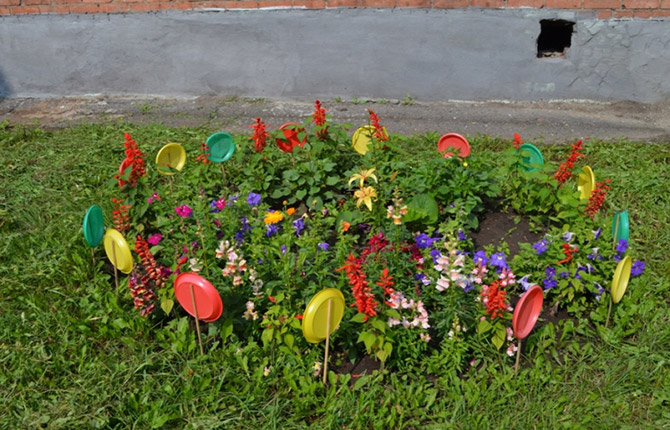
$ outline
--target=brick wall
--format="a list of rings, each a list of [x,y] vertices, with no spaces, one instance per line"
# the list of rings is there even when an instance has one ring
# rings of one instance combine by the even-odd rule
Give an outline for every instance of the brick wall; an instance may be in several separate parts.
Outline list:
[[[76,14],[144,12],[168,10],[198,10],[211,8],[224,9],[249,9],[277,7],[314,9],[359,7],[364,8],[434,8],[439,9],[492,8],[518,8],[523,7],[596,11],[598,17],[604,19],[614,18],[627,19],[633,18],[644,19],[670,17],[670,0],[257,0],[211,0],[207,1],[195,0],[191,1],[187,0],[0,0],[0,15],[41,14]]]

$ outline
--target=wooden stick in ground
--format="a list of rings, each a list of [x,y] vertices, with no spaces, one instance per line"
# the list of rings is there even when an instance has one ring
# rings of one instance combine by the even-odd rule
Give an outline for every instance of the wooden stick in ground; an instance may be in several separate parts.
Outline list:
[[[324,358],[323,375],[323,383],[325,384],[327,381],[328,362],[329,348],[329,341],[331,318],[332,303],[332,299],[329,299],[328,302],[327,314],[326,331],[326,342]]]
[[[616,247],[617,241],[617,237],[619,228],[619,224],[620,216],[618,213],[616,216],[615,214],[615,227],[613,240],[612,249],[614,251]]]
[[[522,339],[519,339],[516,357],[516,361],[515,363],[514,370],[515,374],[517,373],[519,365],[520,360],[520,356],[522,344]]]
[[[92,266],[96,267],[95,266],[95,260],[94,249],[92,247],[90,248],[91,252]]]
[[[189,287],[192,303],[193,308],[196,322],[196,328],[198,339],[200,352],[202,356],[204,353],[201,337],[201,333],[199,325],[199,318],[196,303],[194,292],[192,283],[191,285],[190,283]]]
[[[225,169],[224,168],[223,163],[220,163],[222,174],[224,185],[227,182],[226,179]]]
[[[608,326],[609,321],[612,307],[613,301],[614,300],[610,297],[609,307],[608,308],[608,312],[606,320],[605,328],[609,327]]]
[[[119,284],[118,280],[116,251],[115,249],[116,247],[114,241],[112,241],[112,256],[114,269],[115,285],[117,299],[118,301],[119,291]]]

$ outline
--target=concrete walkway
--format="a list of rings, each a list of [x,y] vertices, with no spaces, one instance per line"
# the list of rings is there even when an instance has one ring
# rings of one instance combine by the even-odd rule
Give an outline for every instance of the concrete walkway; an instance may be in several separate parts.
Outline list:
[[[566,143],[580,138],[612,140],[623,138],[635,141],[658,143],[670,143],[670,104],[644,104],[629,102],[604,103],[583,101],[537,102],[463,102],[455,101],[426,103],[410,100],[365,100],[347,101],[321,100],[337,123],[351,123],[356,127],[368,123],[367,109],[374,110],[391,133],[407,135],[430,132],[444,133],[454,132],[469,136],[481,134],[511,138],[516,131],[527,141],[550,143]],[[84,122],[90,123],[122,120],[137,123],[159,122],[171,126],[203,126],[233,133],[250,133],[249,126],[259,116],[272,130],[287,122],[301,122],[313,112],[313,101],[253,99],[230,97],[167,98],[116,96],[90,96],[84,97],[41,99],[25,98],[12,98],[0,100],[0,123],[6,120],[12,125],[23,124],[28,125],[37,124],[45,128],[56,128]]]

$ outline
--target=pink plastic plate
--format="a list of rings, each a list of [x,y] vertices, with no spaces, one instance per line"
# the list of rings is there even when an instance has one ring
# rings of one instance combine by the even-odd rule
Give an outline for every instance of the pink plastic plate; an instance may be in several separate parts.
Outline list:
[[[515,337],[519,339],[524,339],[532,330],[541,312],[543,301],[543,291],[538,285],[534,285],[521,297],[514,310],[512,324]]]

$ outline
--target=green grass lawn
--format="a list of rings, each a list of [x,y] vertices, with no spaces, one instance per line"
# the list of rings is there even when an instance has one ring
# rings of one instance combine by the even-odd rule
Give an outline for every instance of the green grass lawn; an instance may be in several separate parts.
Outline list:
[[[113,278],[103,270],[105,253],[98,247],[93,265],[90,251],[83,239],[80,223],[88,206],[99,203],[109,214],[112,191],[107,184],[123,156],[123,132],[129,131],[139,143],[156,150],[168,141],[187,142],[195,147],[213,131],[204,129],[172,129],[157,125],[140,126],[121,123],[80,126],[53,131],[5,126],[0,131],[0,423],[0,428],[201,428],[366,428],[483,428],[670,429],[670,259],[667,251],[670,237],[670,144],[650,145],[624,141],[614,142],[588,141],[584,148],[590,164],[601,178],[612,178],[612,188],[606,199],[610,210],[628,209],[631,219],[631,248],[648,267],[614,312],[619,314],[609,329],[589,324],[587,319],[563,322],[556,337],[548,333],[525,353],[522,368],[516,376],[510,367],[492,363],[458,373],[445,364],[445,373],[428,378],[415,368],[379,372],[353,380],[346,375],[326,386],[302,371],[301,363],[289,357],[281,359],[270,376],[262,377],[262,347],[253,343],[213,343],[204,357],[199,355],[195,334],[185,318],[168,321],[146,320],[133,310],[129,295],[116,302]],[[477,135],[470,139],[474,151],[495,155],[509,142]],[[557,162],[565,154],[562,147],[542,146],[546,158]],[[427,145],[432,141],[424,136],[409,140]]]

